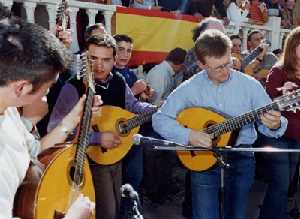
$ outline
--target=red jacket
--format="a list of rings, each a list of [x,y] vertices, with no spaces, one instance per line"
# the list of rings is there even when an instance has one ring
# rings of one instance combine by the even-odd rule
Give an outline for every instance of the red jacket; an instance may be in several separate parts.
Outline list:
[[[270,96],[273,99],[277,97],[282,95],[282,91],[278,91],[277,88],[279,88],[283,86],[285,82],[289,81],[296,83],[299,87],[300,89],[300,80],[296,78],[291,80],[287,79],[287,72],[280,67],[273,67],[270,71],[267,78],[266,84],[266,88],[267,92]],[[300,112],[298,109],[296,113],[295,113],[291,111],[283,111],[282,114],[284,116],[288,119],[288,126],[286,131],[284,135],[285,137],[297,140],[300,140]]]

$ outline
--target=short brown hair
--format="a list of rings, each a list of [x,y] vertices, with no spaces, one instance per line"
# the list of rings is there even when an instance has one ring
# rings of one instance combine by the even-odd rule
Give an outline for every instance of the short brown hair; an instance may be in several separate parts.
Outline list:
[[[219,58],[225,55],[229,48],[230,50],[232,46],[232,43],[229,37],[219,30],[211,29],[203,32],[197,40],[195,46],[195,50],[198,60],[205,64],[205,57],[214,57]]]
[[[0,20],[0,86],[4,86],[13,81],[23,80],[27,80],[31,82],[33,86],[33,91],[35,91],[46,82],[54,80],[59,72],[63,71],[68,65],[71,59],[71,55],[55,36],[45,29],[37,25],[20,20],[16,20],[8,18],[8,20]]]
[[[93,35],[89,38],[88,39],[86,43],[86,48],[87,50],[90,45],[95,45],[101,47],[112,48],[113,50],[113,54],[115,57],[116,53],[116,40],[109,34],[104,34],[102,35]]]
[[[186,54],[187,54],[186,50],[185,50],[181,48],[178,47],[174,49],[169,52],[166,58],[166,61],[169,61],[176,65],[179,65],[184,63]]]
[[[192,38],[195,43],[197,39],[200,35],[200,34],[206,30],[210,24],[219,23],[221,24],[219,25],[223,25],[221,20],[217,19],[219,18],[212,17],[209,17],[205,18],[192,30],[193,36]]]

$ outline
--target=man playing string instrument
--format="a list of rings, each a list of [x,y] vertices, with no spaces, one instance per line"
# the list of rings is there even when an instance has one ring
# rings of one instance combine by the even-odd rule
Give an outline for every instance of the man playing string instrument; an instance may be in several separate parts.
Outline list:
[[[176,120],[176,116],[184,109],[192,107],[208,107],[233,117],[268,104],[271,100],[264,90],[260,83],[253,78],[240,72],[231,69],[231,41],[226,35],[217,30],[207,30],[197,39],[195,49],[198,60],[198,65],[203,70],[195,75],[190,79],[181,84],[177,89],[172,92],[158,112],[153,115],[153,128],[166,139],[185,145],[200,146],[211,148],[213,143],[212,135],[205,132],[195,130],[181,126]],[[247,201],[247,196],[254,178],[254,157],[252,153],[229,153],[227,157],[227,162],[232,166],[225,173],[225,219],[241,219],[245,217],[245,213]],[[219,219],[219,202],[218,191],[220,184],[220,167],[201,172],[192,171],[191,179],[192,191],[192,219]],[[286,129],[287,125],[287,120],[277,111],[270,111],[267,113],[263,113],[258,124],[259,131],[266,135],[273,137],[280,137]],[[253,122],[241,128],[234,146],[242,146],[251,147],[256,138],[257,134]],[[196,122],[201,119],[191,115]],[[207,115],[203,115],[202,119],[207,117]]]
[[[31,159],[35,159],[40,152],[59,143],[64,142],[69,132],[75,128],[79,122],[84,100],[83,97],[67,116],[58,125],[52,132],[47,135],[38,142],[27,130],[21,120],[16,107],[20,107],[30,104],[46,95],[49,88],[56,80],[59,72],[65,69],[69,55],[64,48],[53,35],[43,28],[37,25],[28,23],[5,17],[0,20],[0,189],[0,218],[13,218],[12,212],[14,199],[18,186],[22,183],[29,165]],[[69,219],[88,219],[92,213],[94,205],[87,197],[80,196],[73,204],[67,212],[64,218]],[[100,104],[100,100],[98,97],[96,105]]]

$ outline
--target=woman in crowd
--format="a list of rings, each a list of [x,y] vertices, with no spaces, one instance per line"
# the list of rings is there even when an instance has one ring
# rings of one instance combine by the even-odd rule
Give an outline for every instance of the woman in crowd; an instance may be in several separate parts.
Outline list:
[[[295,175],[296,165],[299,158],[299,153],[284,153],[280,154],[265,154],[267,172],[266,173],[268,186],[261,212],[260,219],[278,218],[283,219],[287,219],[288,217],[287,209],[288,201],[288,188],[292,178]],[[300,26],[290,32],[285,42],[283,54],[280,59],[269,72],[266,83],[266,89],[271,98],[275,98],[282,95],[290,92],[300,85]],[[282,148],[296,148],[300,149],[300,111],[299,113],[300,107],[296,107],[293,111],[284,111],[283,114],[288,120],[288,126],[284,136],[278,139],[262,138],[262,145],[269,145]]]

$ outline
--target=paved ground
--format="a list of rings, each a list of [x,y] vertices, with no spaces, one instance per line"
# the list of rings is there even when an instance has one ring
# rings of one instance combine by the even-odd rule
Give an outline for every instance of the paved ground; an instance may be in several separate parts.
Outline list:
[[[181,215],[181,202],[182,200],[180,198],[176,197],[175,201],[167,201],[163,204],[159,205],[160,204],[153,204],[149,201],[148,200],[144,200],[144,218],[147,219],[184,219],[186,218]],[[249,199],[249,204],[247,212],[247,218],[245,219],[257,219],[259,212],[259,206],[264,196],[265,185],[262,182],[256,181],[252,189],[252,191]],[[289,218],[291,219],[300,219],[300,215],[297,216],[291,217]],[[300,198],[300,191],[298,191],[298,195],[297,196],[299,200]],[[291,208],[295,206],[291,203],[290,202]],[[300,202],[298,201],[299,209],[300,207]]]

